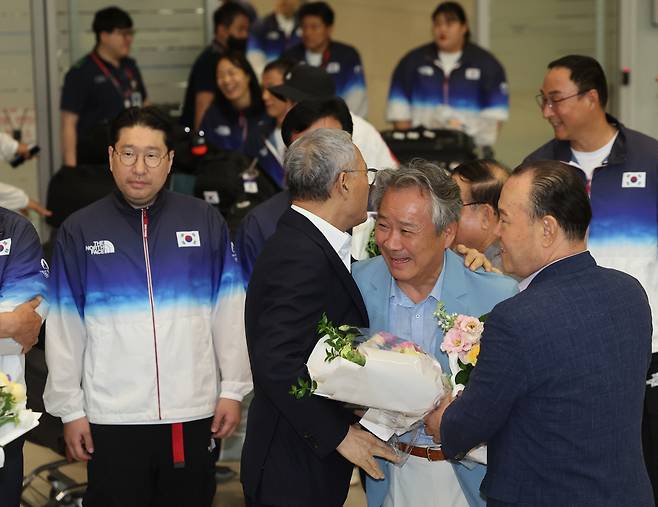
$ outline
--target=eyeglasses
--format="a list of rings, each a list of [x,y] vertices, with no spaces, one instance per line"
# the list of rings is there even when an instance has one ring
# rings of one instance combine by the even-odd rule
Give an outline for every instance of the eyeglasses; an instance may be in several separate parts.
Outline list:
[[[485,204],[488,204],[484,202],[470,202],[468,203],[463,203],[463,205],[464,207],[469,206]]]
[[[122,164],[128,167],[132,167],[136,164],[138,157],[138,153],[133,150],[124,150],[118,151],[114,148],[113,154],[118,156]],[[169,156],[168,152],[161,156],[157,153],[149,152],[142,154],[142,155],[145,166],[151,169],[157,168],[161,163],[164,158]]]
[[[378,169],[372,168],[367,168],[365,172],[367,173],[368,184],[371,185],[375,182]],[[346,173],[359,172],[363,172],[365,171],[359,170],[344,170],[346,171],[341,171]]]
[[[123,29],[117,28],[115,28],[114,32],[123,37],[134,37],[135,33],[135,30],[130,28]]]
[[[551,110],[555,109],[555,105],[574,97],[580,96],[588,92],[590,90],[586,90],[569,96],[557,99],[553,99],[545,96],[541,93],[535,96],[536,102],[542,111],[547,105]]]

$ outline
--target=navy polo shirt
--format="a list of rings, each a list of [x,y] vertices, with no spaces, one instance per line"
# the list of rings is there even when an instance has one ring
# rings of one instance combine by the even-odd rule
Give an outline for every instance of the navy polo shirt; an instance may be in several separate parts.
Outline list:
[[[216,93],[217,88],[216,79],[216,70],[219,59],[225,49],[214,40],[210,45],[205,48],[197,58],[193,65],[188,78],[187,87],[184,99],[182,114],[180,121],[183,126],[193,127],[195,108],[195,98],[197,93],[202,92],[209,92]]]
[[[128,106],[141,106],[146,99],[147,95],[141,74],[135,60],[129,57],[122,59],[118,68],[94,53],[90,53],[79,60],[66,74],[62,90],[60,110],[74,113],[78,115],[77,132],[79,139],[99,124],[112,121]]]

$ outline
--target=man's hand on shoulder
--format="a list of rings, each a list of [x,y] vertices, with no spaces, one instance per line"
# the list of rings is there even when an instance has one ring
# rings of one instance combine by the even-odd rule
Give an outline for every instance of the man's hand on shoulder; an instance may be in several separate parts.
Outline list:
[[[80,461],[89,461],[92,457],[94,450],[93,442],[91,434],[90,427],[87,417],[83,417],[64,424],[64,438],[66,445],[67,456],[69,460],[74,459]]]
[[[42,322],[41,317],[35,310],[41,302],[42,298],[38,296],[33,299],[26,302],[18,306],[11,312],[6,312],[0,313],[0,336],[12,338],[23,347],[23,353],[27,353],[38,341],[38,337]]]
[[[360,467],[369,475],[375,479],[383,479],[384,475],[374,458],[376,456],[384,458],[392,462],[397,462],[399,459],[391,448],[385,443],[368,432],[361,429],[355,426],[350,426],[347,434],[343,440],[336,449],[342,456],[355,465]]]
[[[235,400],[226,398],[220,398],[217,402],[211,428],[212,436],[218,438],[226,438],[232,435],[239,423],[241,418],[241,403]]]
[[[487,272],[492,272],[501,273],[501,271],[494,267],[484,254],[473,248],[469,248],[462,244],[457,244],[454,251],[464,257],[464,265],[472,271],[475,271],[481,267]]]

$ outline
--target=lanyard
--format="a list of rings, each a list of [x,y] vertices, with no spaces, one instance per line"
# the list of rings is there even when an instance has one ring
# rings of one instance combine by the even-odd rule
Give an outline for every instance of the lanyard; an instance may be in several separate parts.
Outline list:
[[[124,68],[123,70],[129,82],[130,88],[125,89],[102,61],[95,52],[90,53],[91,58],[105,76],[112,84],[120,97],[124,99],[124,102],[129,108],[130,104],[131,94],[134,88],[134,81],[132,71],[128,68]]]
[[[248,132],[248,125],[247,120],[245,114],[241,111],[239,114],[238,120],[238,124],[241,131],[242,145],[243,143],[243,146],[246,141]]]
[[[330,56],[330,52],[328,47],[323,53],[322,57],[321,68],[326,69],[326,67],[329,62]]]

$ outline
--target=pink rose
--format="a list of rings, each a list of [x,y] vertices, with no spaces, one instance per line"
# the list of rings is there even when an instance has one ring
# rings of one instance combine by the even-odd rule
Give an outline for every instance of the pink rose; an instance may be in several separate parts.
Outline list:
[[[447,332],[440,347],[441,350],[447,353],[458,353],[470,349],[471,345],[466,334],[455,326]]]
[[[483,323],[478,319],[474,317],[463,315],[458,315],[456,318],[454,327],[462,331],[467,334],[466,339],[468,339],[471,344],[478,342],[484,328]]]

